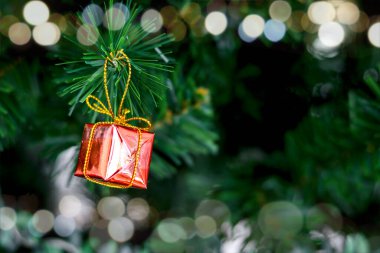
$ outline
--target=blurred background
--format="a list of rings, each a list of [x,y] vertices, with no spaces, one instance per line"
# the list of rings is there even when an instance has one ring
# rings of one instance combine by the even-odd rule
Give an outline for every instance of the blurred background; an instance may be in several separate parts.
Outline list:
[[[160,77],[167,87],[152,117],[156,137],[147,190],[132,189],[117,190],[95,185],[73,175],[84,123],[95,119],[83,103],[73,104],[66,86],[80,74],[69,72],[61,64],[61,56],[76,50],[78,46],[68,43],[68,37],[85,50],[103,36],[94,31],[95,26],[104,32],[122,29],[131,14],[128,3],[78,0],[8,1],[0,0],[0,252],[66,252],[135,253],[224,252],[332,252],[363,253],[380,251],[380,2],[375,0],[337,0],[315,1],[308,0],[242,1],[237,0],[183,1],[134,1],[143,8],[133,22],[151,36],[167,32],[174,40],[164,48],[152,47],[153,53],[173,69]],[[113,23],[106,22],[111,13],[119,13]]]

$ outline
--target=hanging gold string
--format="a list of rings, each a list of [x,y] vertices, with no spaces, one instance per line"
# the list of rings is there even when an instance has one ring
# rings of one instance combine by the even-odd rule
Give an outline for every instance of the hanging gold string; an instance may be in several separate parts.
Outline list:
[[[95,96],[91,95],[87,97],[86,102],[89,108],[99,113],[108,115],[112,118],[113,122],[99,122],[93,125],[91,130],[87,149],[83,169],[84,177],[91,182],[110,187],[124,189],[132,186],[136,176],[141,147],[141,141],[142,133],[141,131],[150,129],[151,125],[150,121],[141,117],[126,118],[126,116],[131,111],[123,107],[124,102],[131,80],[132,70],[130,60],[121,48],[115,55],[111,52],[109,57],[107,56],[104,63],[103,74],[104,87],[108,108]],[[103,181],[98,179],[94,179],[87,175],[87,169],[89,162],[95,131],[98,126],[111,125],[114,124],[124,126],[137,130],[138,134],[138,145],[136,153],[134,167],[131,179],[129,184],[125,185]],[[114,115],[108,90],[107,71],[109,64],[116,66],[119,62],[124,65],[126,61],[128,69],[128,77],[125,86],[124,92],[117,112],[117,116]],[[138,127],[130,124],[129,122],[138,120],[143,122],[148,126],[144,127]],[[91,99],[95,100],[95,102],[91,103]]]

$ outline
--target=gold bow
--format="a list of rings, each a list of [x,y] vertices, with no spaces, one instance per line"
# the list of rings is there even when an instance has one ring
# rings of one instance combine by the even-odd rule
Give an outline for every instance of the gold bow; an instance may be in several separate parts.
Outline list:
[[[124,102],[131,80],[132,69],[129,57],[124,52],[122,48],[115,55],[111,52],[109,57],[107,56],[104,63],[103,75],[104,81],[104,88],[108,106],[108,108],[95,96],[91,95],[86,98],[86,102],[89,108],[99,113],[108,115],[112,118],[113,122],[99,122],[93,125],[90,134],[88,148],[87,148],[85,160],[83,168],[83,173],[86,179],[92,182],[105,186],[116,188],[129,188],[133,185],[136,175],[141,147],[141,131],[144,130],[146,131],[150,129],[151,125],[150,121],[141,117],[135,117],[127,118],[127,114],[131,111],[123,107]],[[138,145],[132,177],[130,183],[127,185],[123,185],[115,183],[107,182],[92,178],[87,175],[87,169],[89,161],[95,129],[101,125],[111,125],[113,124],[120,125],[138,130]],[[107,69],[109,64],[116,66],[119,62],[124,65],[127,63],[128,69],[128,76],[125,89],[119,106],[117,115],[115,116],[112,109],[108,88],[107,79]],[[137,120],[146,123],[147,127],[140,127],[132,125],[129,122]],[[91,104],[91,99],[96,101]]]

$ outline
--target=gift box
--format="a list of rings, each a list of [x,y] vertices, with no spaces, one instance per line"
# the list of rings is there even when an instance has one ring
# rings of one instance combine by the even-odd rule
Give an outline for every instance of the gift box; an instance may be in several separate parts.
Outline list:
[[[85,124],[82,140],[75,176],[84,177],[84,167],[86,164],[86,155],[88,160],[85,172],[87,177],[100,182],[104,182],[129,187],[141,188],[146,189],[154,137],[154,133],[110,123],[108,124]]]

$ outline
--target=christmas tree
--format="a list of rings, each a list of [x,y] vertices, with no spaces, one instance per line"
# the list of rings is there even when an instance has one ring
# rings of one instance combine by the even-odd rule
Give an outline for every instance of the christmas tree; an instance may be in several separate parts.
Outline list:
[[[376,252],[380,250],[377,214],[379,207],[380,143],[378,126],[380,122],[380,41],[379,4],[372,1],[177,1],[6,1],[0,1],[0,252],[318,252]],[[141,125],[148,121],[155,136],[150,162],[148,190],[131,188],[135,176],[126,183],[129,189],[105,187],[74,176],[85,123],[110,122],[134,129],[140,134],[146,130]],[[140,165],[135,157],[133,175]],[[128,119],[140,119],[132,123]]]

